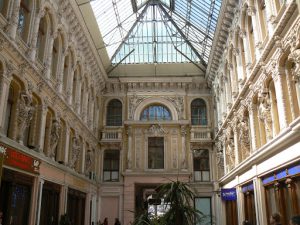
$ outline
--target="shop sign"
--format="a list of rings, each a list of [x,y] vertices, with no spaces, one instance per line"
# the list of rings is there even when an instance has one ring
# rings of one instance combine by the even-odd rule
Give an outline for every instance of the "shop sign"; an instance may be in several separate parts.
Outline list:
[[[227,189],[223,188],[225,189],[222,188],[221,191],[221,199],[225,201],[233,201],[237,200],[236,188],[231,188]]]
[[[1,149],[5,152],[3,162],[4,165],[13,167],[30,172],[32,173],[39,174],[39,169],[40,163],[41,163],[39,159],[37,159],[8,147],[1,144],[0,146],[0,150]]]

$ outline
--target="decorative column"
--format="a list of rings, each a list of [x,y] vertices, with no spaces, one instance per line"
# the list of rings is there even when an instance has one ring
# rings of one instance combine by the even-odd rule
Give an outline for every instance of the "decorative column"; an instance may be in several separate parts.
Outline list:
[[[255,120],[255,115],[254,111],[257,107],[256,103],[255,105],[251,100],[247,102],[249,115],[250,132],[251,138],[251,148],[253,152],[256,151],[256,150],[258,146],[257,140],[257,136]]]
[[[39,184],[38,202],[37,208],[37,212],[36,225],[39,225],[40,223],[40,216],[41,210],[42,196],[43,190],[44,180],[42,179],[40,179]]]
[[[294,63],[295,65],[292,71],[293,81],[294,79],[296,92],[297,97],[298,107],[300,107],[300,49],[295,49],[297,50],[291,51],[293,52],[289,54],[288,59]]]
[[[66,58],[67,53],[66,49],[63,49],[61,54],[59,58],[60,62],[59,60],[60,63],[58,63],[57,76],[58,87],[57,89],[59,93],[62,93],[63,89],[64,70],[65,60],[65,56]]]
[[[181,130],[181,144],[182,142],[181,151],[181,169],[184,171],[188,170],[187,169],[187,160],[186,143],[186,135],[187,133],[185,124],[180,126]]]
[[[255,12],[257,11],[254,6],[248,6],[247,11],[247,15],[251,16],[252,22],[253,31],[255,48],[255,53],[256,59],[258,59],[260,55],[260,51],[262,42],[260,41],[259,34],[259,30],[261,29],[258,29],[259,27],[258,19],[256,18],[258,14]]]
[[[38,147],[39,147],[38,151],[41,153],[43,153],[44,146],[45,136],[46,120],[47,114],[48,105],[44,103],[45,104],[41,105],[37,108],[38,111],[38,115],[40,115],[39,119],[39,123],[38,140]]]
[[[240,186],[236,187],[237,200],[237,204],[238,220],[238,224],[242,224],[242,220],[243,222],[245,218],[244,217],[245,213],[243,212],[245,211],[244,206],[244,198],[242,190]]]
[[[50,80],[48,79],[52,78],[51,72],[53,72],[52,69],[52,61],[53,45],[54,41],[57,36],[57,32],[50,34],[48,44],[48,48],[45,48],[45,50],[49,50],[46,52],[45,63],[45,70],[44,74],[47,79]]]
[[[268,220],[266,211],[265,192],[262,180],[257,177],[254,177],[253,179],[254,191],[254,199],[256,215],[256,224],[268,224],[267,220]],[[256,169],[255,170],[256,172]]]
[[[29,45],[30,48],[28,52],[29,59],[32,61],[35,61],[37,48],[36,45],[37,45],[37,41],[39,32],[39,28],[41,17],[42,19],[45,15],[46,11],[45,10],[41,10],[36,16],[34,21],[33,34],[31,43]]]
[[[273,68],[275,69],[275,71],[272,75],[272,77],[274,81],[275,89],[277,100],[278,115],[280,119],[279,118],[280,131],[288,126],[287,104],[287,100],[289,100],[285,98],[284,92],[288,91],[286,90],[284,90],[284,86],[283,84],[284,80],[283,79],[285,75],[284,74],[283,68],[280,68],[278,65],[277,68]]]
[[[65,140],[63,148],[64,148],[64,164],[66,165],[68,164],[69,154],[69,150],[70,134],[70,127],[68,123],[66,122],[65,136]]]
[[[8,99],[9,95],[9,91],[10,85],[12,78],[11,74],[12,70],[11,65],[9,70],[9,68],[6,68],[6,70],[5,74],[3,74],[1,83],[0,84],[1,85],[0,88],[0,131],[1,133],[4,132],[5,119],[7,104]]]
[[[239,146],[238,132],[237,125],[237,121],[236,121],[233,127],[234,141],[234,149],[235,161],[235,165],[238,165],[240,161]]]
[[[251,55],[249,47],[250,46],[246,43],[250,43],[249,42],[247,39],[246,31],[241,29],[239,35],[240,37],[243,41],[243,47],[245,52],[244,53],[245,57],[245,61],[246,65],[245,65],[247,70],[246,71],[247,74],[244,74],[248,77],[249,77],[251,69],[253,68],[249,66],[252,65],[250,55]]]
[[[129,125],[127,129],[128,141],[127,156],[127,170],[131,170],[132,168],[132,127],[130,126]]]
[[[15,40],[16,35],[19,22],[19,16],[20,6],[21,0],[15,0],[13,6],[11,17],[8,24],[7,28],[8,34],[12,40]]]
[[[79,172],[83,174],[85,173],[85,165],[86,161],[85,163],[86,151],[86,144],[84,139],[83,138],[82,149],[82,155],[80,168]]]
[[[272,37],[274,32],[275,24],[276,26],[275,20],[276,16],[272,13],[272,1],[265,1],[266,11],[267,27],[269,35],[269,37]]]

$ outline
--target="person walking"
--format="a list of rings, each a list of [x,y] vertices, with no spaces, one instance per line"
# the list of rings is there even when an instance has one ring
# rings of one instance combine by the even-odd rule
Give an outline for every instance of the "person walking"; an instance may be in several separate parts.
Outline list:
[[[273,225],[281,225],[281,221],[280,223],[281,220],[281,217],[279,213],[273,213],[270,218],[270,224]]]
[[[300,215],[295,215],[297,216],[293,216],[290,221],[290,225],[300,225]]]
[[[115,222],[114,225],[121,225],[121,224],[118,218],[115,218]]]
[[[106,216],[103,223],[103,225],[108,225],[108,218]]]

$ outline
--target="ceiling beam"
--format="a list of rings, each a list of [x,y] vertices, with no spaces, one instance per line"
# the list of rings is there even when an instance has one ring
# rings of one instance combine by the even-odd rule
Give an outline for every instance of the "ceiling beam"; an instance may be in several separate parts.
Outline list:
[[[125,41],[125,39],[126,41],[138,23],[144,15],[149,5],[148,2],[147,4],[132,26],[126,35],[123,39],[119,46],[118,47],[115,51],[111,58],[111,62],[112,61],[118,52],[121,48]]]
[[[183,38],[185,41],[190,47],[194,52],[200,60],[202,63],[202,64],[206,66],[206,63],[198,52],[187,38],[185,35],[178,26],[173,20],[172,18],[164,8],[161,4],[158,4],[158,5],[162,11],[168,19],[177,30]]]

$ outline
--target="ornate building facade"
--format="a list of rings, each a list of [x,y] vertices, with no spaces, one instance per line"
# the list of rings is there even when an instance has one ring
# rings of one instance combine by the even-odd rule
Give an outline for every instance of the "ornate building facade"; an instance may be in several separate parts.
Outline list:
[[[191,183],[196,191],[195,207],[209,215],[209,223],[233,225],[241,224],[242,220],[249,220],[254,224],[268,224],[268,217],[275,212],[280,212],[285,225],[291,215],[300,214],[300,186],[299,175],[300,157],[299,112],[300,98],[299,75],[300,19],[297,1],[264,0],[223,0],[214,40],[206,71],[197,72],[182,64],[175,68],[166,64],[160,73],[172,73],[172,76],[157,76],[159,66],[154,65],[155,76],[145,77],[136,75],[115,78],[107,74],[104,61],[97,48],[80,7],[85,1],[65,0],[0,0],[0,155],[3,160],[1,183],[0,208],[4,215],[3,224],[57,224],[62,215],[67,214],[75,225],[94,224],[107,217],[111,224],[114,218],[120,218],[123,224],[130,224],[134,218],[134,213],[145,209],[147,201],[155,192],[157,185],[177,179]],[[220,189],[235,188],[238,198],[234,201],[222,201],[220,195]],[[139,73],[154,74],[154,72],[141,68]]]

